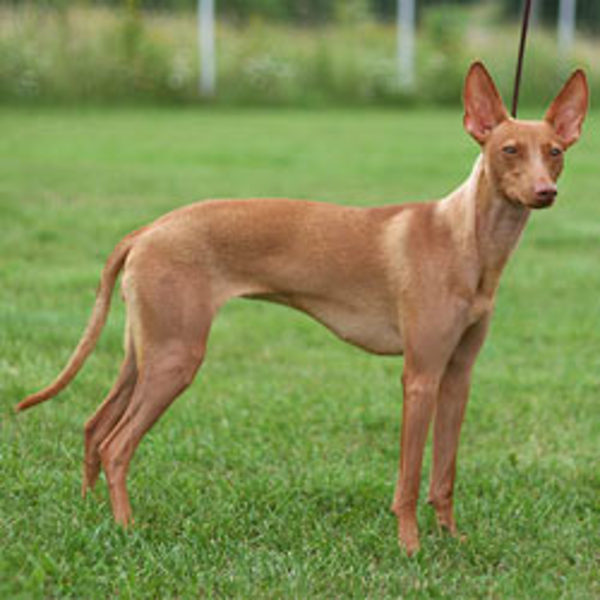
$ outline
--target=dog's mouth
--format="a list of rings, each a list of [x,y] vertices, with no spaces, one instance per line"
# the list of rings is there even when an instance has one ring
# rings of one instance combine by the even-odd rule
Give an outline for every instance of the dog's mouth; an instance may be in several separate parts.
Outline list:
[[[536,198],[531,201],[528,205],[529,208],[536,210],[541,210],[549,208],[554,205],[556,198],[556,194],[555,196],[544,198]]]

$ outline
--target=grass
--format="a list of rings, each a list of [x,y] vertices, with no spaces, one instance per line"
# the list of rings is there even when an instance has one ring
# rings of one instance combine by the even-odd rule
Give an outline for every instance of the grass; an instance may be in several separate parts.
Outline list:
[[[282,307],[240,301],[228,304],[215,323],[206,364],[194,384],[144,440],[132,465],[130,484],[136,527],[127,534],[113,525],[104,480],[85,502],[79,498],[83,425],[113,381],[121,354],[123,310],[118,300],[95,354],[72,386],[57,399],[16,418],[12,405],[54,377],[74,346],[88,316],[103,260],[122,234],[179,205],[204,197],[285,195],[364,205],[438,197],[467,176],[477,148],[460,129],[460,112],[332,111],[57,110],[2,109],[0,148],[0,418],[0,530],[0,594],[4,597],[142,598],[203,597],[278,598],[599,598],[600,480],[598,458],[600,204],[597,197],[598,113],[591,115],[582,142],[570,152],[557,207],[534,216],[501,285],[493,327],[478,365],[462,440],[456,493],[459,526],[469,539],[463,544],[438,535],[429,508],[419,508],[423,550],[411,560],[397,550],[394,519],[388,512],[396,468],[401,398],[401,360],[372,357],[341,343],[305,317]]]

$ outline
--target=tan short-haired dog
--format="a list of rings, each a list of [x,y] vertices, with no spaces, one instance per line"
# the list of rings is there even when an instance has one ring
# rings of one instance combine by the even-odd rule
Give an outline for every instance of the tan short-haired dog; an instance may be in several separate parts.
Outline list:
[[[85,426],[84,493],[97,481],[101,466],[105,469],[115,520],[126,526],[133,520],[126,487],[127,467],[141,439],[178,395],[190,385],[203,360],[211,322],[222,305],[232,297],[258,298],[284,304],[308,313],[345,340],[375,354],[405,355],[403,378],[404,397],[399,474],[391,510],[397,515],[399,541],[410,555],[419,548],[416,512],[424,445],[434,413],[433,464],[429,496],[441,526],[456,533],[452,505],[458,440],[469,390],[472,367],[487,332],[500,275],[533,209],[549,207],[556,198],[556,181],[563,167],[563,152],[578,139],[589,102],[585,73],[576,70],[553,102],[542,121],[521,121],[510,118],[488,72],[481,63],[472,64],[464,88],[465,128],[482,148],[468,181],[439,202],[367,208],[355,208],[283,199],[209,201],[184,207],[125,237],[116,247],[103,270],[98,294],[89,325],[66,367],[50,386],[20,402],[20,411],[58,394],[73,378],[96,344],[108,313],[111,294],[119,272],[123,269],[122,289],[127,308],[125,357],[118,379],[106,399]]]

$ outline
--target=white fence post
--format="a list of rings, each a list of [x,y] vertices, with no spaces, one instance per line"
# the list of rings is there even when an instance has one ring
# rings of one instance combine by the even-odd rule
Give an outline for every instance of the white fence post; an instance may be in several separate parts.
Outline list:
[[[573,46],[575,34],[576,0],[560,0],[559,6],[558,23],[558,42],[560,57],[562,59],[567,58]]]
[[[412,88],[415,83],[415,53],[414,49],[415,43],[415,0],[398,0],[397,11],[397,53],[399,82],[402,87],[407,88]]]
[[[215,21],[214,0],[198,0],[198,47],[200,71],[199,82],[199,92],[201,96],[210,97],[214,95],[216,90],[215,45]]]

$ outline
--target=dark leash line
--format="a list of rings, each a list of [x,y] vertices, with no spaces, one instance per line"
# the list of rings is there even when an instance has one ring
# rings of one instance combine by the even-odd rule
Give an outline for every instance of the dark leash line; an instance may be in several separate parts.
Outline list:
[[[517,65],[515,80],[511,114],[513,118],[516,118],[522,70],[524,53],[525,49],[528,29],[532,3],[532,0],[525,0],[521,33]]]

